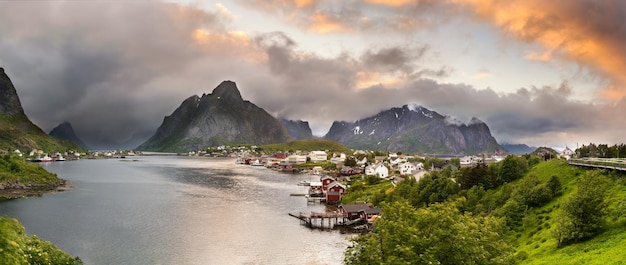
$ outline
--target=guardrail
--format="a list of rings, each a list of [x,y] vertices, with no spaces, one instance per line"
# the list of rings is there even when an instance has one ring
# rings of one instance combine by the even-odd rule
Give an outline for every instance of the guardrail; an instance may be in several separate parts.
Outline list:
[[[612,169],[617,170],[626,171],[626,160],[618,159],[591,158],[587,159],[572,159],[568,160],[568,164],[571,165],[590,167],[599,168]]]

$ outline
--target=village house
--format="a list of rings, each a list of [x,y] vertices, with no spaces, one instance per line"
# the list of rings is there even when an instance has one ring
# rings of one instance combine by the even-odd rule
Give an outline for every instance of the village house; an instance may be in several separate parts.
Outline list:
[[[375,162],[377,163],[381,163],[388,159],[388,157],[386,156],[375,156]]]
[[[382,210],[378,207],[372,205],[368,203],[357,203],[353,204],[343,204],[338,206],[339,211],[343,214],[345,214],[349,220],[353,220],[359,218],[364,219],[362,220],[367,220],[371,218],[376,215],[377,216],[381,214]]]
[[[340,173],[341,175],[348,176],[359,174],[360,174],[360,170],[352,167],[346,166],[345,166],[341,168]]]
[[[321,173],[323,170],[324,169],[320,166],[316,166],[312,168],[312,174],[317,175],[321,174]]]
[[[374,164],[366,167],[365,170],[365,175],[375,175],[381,178],[387,178],[389,175],[389,170],[387,167],[380,163],[376,164]]]
[[[419,171],[423,170],[423,163],[417,163],[405,162],[399,166],[400,175],[405,176],[409,175],[413,175]]]
[[[341,202],[342,196],[345,192],[347,188],[343,185],[337,182],[332,182],[328,187],[327,191],[326,192],[326,202],[329,203],[336,203]]]
[[[312,151],[308,154],[308,158],[309,157],[311,162],[314,163],[324,162],[328,160],[327,156],[328,156],[326,152],[324,151]]]
[[[559,157],[564,158],[567,160],[568,160],[576,153],[570,149],[570,148],[566,146],[566,148],[562,151],[559,153]]]
[[[309,193],[308,195],[312,197],[320,197],[324,196],[322,182],[316,181],[314,182],[312,181],[309,186]]]
[[[320,180],[322,184],[322,188],[323,190],[327,190],[331,183],[332,183],[336,182],[335,178],[327,175],[321,177]]]
[[[346,159],[346,157],[345,153],[334,153],[333,157],[330,160],[330,162],[334,164],[339,165],[344,163]]]
[[[290,164],[302,164],[306,163],[307,159],[307,157],[302,155],[291,155],[287,157],[287,162]]]

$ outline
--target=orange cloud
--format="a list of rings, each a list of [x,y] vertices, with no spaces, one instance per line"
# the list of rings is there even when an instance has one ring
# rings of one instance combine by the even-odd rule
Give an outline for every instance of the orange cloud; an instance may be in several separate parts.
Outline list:
[[[314,32],[321,33],[344,32],[351,31],[351,29],[345,25],[338,21],[325,14],[320,12],[315,12],[317,13],[312,14],[310,20],[311,20],[311,24],[309,27],[310,30]]]
[[[527,42],[535,42],[541,44],[547,50],[543,53],[528,53],[526,59],[549,61],[553,59],[552,55],[559,55],[559,58],[573,61],[588,67],[598,74],[608,79],[611,84],[598,94],[604,99],[618,100],[626,95],[626,53],[623,48],[626,42],[623,34],[614,34],[620,31],[619,24],[624,14],[620,14],[620,8],[612,6],[621,4],[621,1],[569,1],[515,0],[449,0],[449,2],[467,6],[478,16],[493,23],[502,29],[506,34]]]
[[[413,3],[415,3],[415,0],[364,0],[366,3],[382,5],[385,5],[393,7],[400,7]]]

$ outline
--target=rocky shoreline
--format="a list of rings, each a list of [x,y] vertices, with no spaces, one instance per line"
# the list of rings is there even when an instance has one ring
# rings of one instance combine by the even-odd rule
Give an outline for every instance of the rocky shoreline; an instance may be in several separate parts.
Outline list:
[[[62,179],[58,182],[51,184],[24,184],[17,181],[13,183],[8,183],[0,184],[0,200],[21,198],[25,197],[38,196],[42,196],[43,194],[68,191],[75,187],[72,182]]]

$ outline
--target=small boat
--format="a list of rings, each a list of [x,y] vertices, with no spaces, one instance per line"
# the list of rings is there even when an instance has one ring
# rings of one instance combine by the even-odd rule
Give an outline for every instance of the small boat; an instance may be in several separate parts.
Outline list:
[[[66,161],[66,160],[63,156],[59,155],[58,155],[55,160],[56,161]]]
[[[302,180],[296,185],[301,186],[310,186],[310,181],[304,180]]]
[[[35,162],[52,162],[53,160],[50,156],[46,155],[43,157],[39,156],[36,158],[30,161]]]

